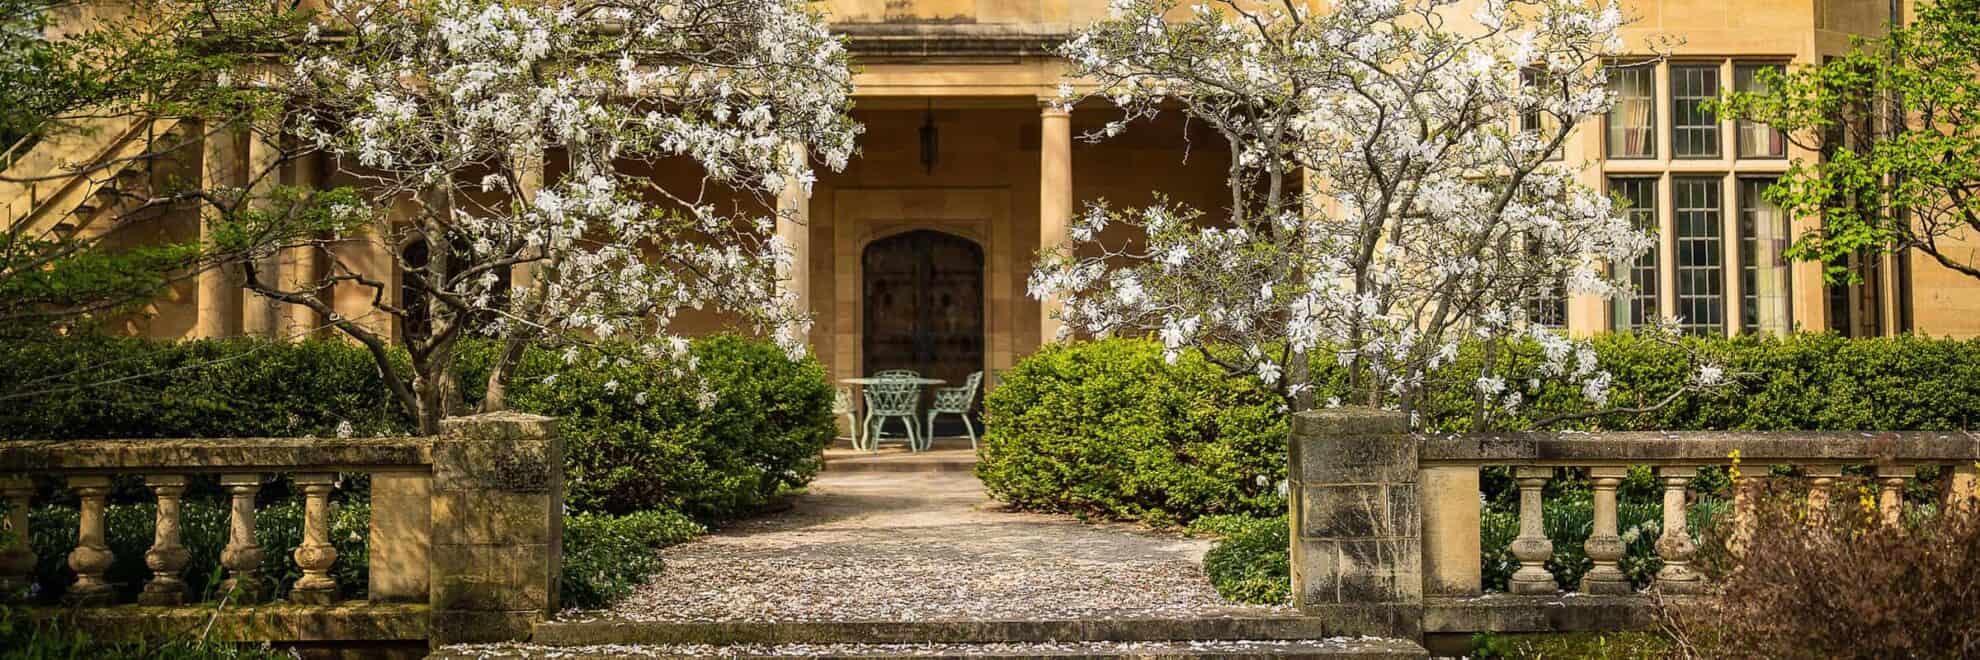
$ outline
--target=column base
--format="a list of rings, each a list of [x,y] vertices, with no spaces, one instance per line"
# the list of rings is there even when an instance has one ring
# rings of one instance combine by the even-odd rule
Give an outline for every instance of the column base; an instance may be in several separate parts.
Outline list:
[[[330,605],[336,603],[339,595],[335,586],[324,588],[313,588],[297,587],[292,589],[288,597],[289,601],[297,604],[320,605]]]
[[[218,592],[221,596],[236,604],[258,604],[268,600],[268,595],[264,589],[260,587],[258,579],[251,577],[244,578],[228,578],[220,584]]]
[[[1509,584],[1510,593],[1525,595],[1541,595],[1558,593],[1561,589],[1551,574],[1543,570],[1538,571],[1539,575],[1527,574],[1526,570],[1522,569],[1511,577]]]
[[[1592,571],[1581,581],[1580,592],[1596,595],[1627,595],[1635,592],[1630,581],[1618,571],[1614,571],[1614,575],[1597,575],[1596,571]]]
[[[171,606],[182,605],[186,601],[184,584],[175,580],[170,583],[155,579],[148,584],[138,596],[137,602],[142,605]]]
[[[67,606],[78,607],[91,607],[108,605],[112,602],[113,592],[107,585],[100,585],[92,587],[81,587],[81,585],[72,585],[70,591],[64,594],[60,601]]]

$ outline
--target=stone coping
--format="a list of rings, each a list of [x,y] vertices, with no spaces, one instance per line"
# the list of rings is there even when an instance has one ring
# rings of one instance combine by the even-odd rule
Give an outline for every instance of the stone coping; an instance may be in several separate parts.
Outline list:
[[[425,604],[397,604],[356,601],[331,605],[310,605],[279,603],[221,609],[210,603],[181,606],[152,606],[126,605],[87,608],[27,607],[29,616],[39,621],[55,620],[97,638],[118,641],[177,639],[206,632],[216,640],[234,642],[394,642],[427,640],[430,607]]]
[[[1646,594],[1620,595],[1593,595],[1577,593],[1560,593],[1549,595],[1493,594],[1469,598],[1431,597],[1425,599],[1422,615],[1422,631],[1427,634],[1467,634],[1481,632],[1517,633],[1592,632],[1651,630],[1659,626],[1657,597]],[[1667,596],[1666,601],[1670,607],[1696,607],[1703,597]]]
[[[1324,638],[1336,634],[1326,619],[1293,615],[1234,615],[1170,619],[1094,618],[1068,620],[851,621],[766,621],[661,623],[611,619],[583,621],[550,621],[536,624],[532,643],[547,646],[583,646],[599,644],[714,644],[951,643],[1118,642],[1185,640],[1291,640]]]
[[[432,464],[432,438],[384,437],[380,438],[253,438],[0,441],[0,474],[57,472],[72,473],[196,473],[279,471],[363,472],[422,471]]]
[[[1969,432],[1927,432],[1701,431],[1697,432],[1585,432],[1418,435],[1422,464],[1497,464],[1595,466],[1599,465],[1674,464],[1720,465],[1729,463],[1736,450],[1741,463],[1751,465],[1830,463],[1915,464],[1970,462],[1980,458],[1980,434]]]

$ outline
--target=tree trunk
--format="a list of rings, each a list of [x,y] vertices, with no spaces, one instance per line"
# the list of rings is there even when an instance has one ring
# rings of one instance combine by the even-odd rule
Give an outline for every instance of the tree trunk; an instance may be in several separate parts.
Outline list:
[[[486,385],[486,394],[480,406],[480,412],[496,412],[508,409],[507,396],[510,382],[528,343],[520,337],[513,335],[505,340],[504,347],[489,375]]]

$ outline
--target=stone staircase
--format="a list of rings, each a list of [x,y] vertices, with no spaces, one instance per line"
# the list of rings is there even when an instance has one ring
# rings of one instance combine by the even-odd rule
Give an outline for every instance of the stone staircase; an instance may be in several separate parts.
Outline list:
[[[108,232],[117,220],[136,207],[149,191],[150,177],[145,154],[157,139],[168,136],[174,140],[188,139],[185,124],[177,119],[145,120],[121,117],[87,120],[52,138],[18,143],[0,157],[6,176],[13,180],[0,181],[0,220],[10,229],[25,227],[21,235],[46,237],[79,235],[87,239]]]
[[[1224,617],[1062,620],[818,622],[722,622],[700,623],[650,622],[609,619],[539,623],[529,644],[460,645],[441,649],[429,657],[441,660],[565,658],[691,658],[714,657],[769,658],[796,657],[849,658],[1163,658],[1385,660],[1428,658],[1422,646],[1407,640],[1331,636],[1325,620],[1309,616],[1235,616]]]

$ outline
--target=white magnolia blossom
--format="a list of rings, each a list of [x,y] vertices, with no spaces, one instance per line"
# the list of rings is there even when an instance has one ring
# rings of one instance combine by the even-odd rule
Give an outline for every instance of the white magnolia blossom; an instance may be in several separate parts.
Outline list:
[[[1546,376],[1579,382],[1590,401],[1604,401],[1609,381],[1585,344],[1542,329],[1533,315],[1539,302],[1575,294],[1616,297],[1629,290],[1621,268],[1654,244],[1608,197],[1582,184],[1573,168],[1551,159],[1570,131],[1609,108],[1605,64],[1621,52],[1622,14],[1613,1],[1487,0],[1465,15],[1451,0],[1338,0],[1327,10],[1308,10],[1303,3],[1231,3],[1208,0],[1114,0],[1109,17],[1076,35],[1062,50],[1088,97],[1120,107],[1127,123],[1177,108],[1221,137],[1230,149],[1228,221],[1208,221],[1201,210],[1163,200],[1142,209],[1114,209],[1101,202],[1072,220],[1073,244],[1043,257],[1029,284],[1034,297],[1059,296],[1067,328],[1096,334],[1154,332],[1171,357],[1202,348],[1227,368],[1257,375],[1309,408],[1308,354],[1329,350],[1361,376],[1360,390],[1407,410],[1417,401],[1431,372],[1456,360],[1461,340],[1531,337],[1543,348]],[[1516,407],[1524,399],[1497,375],[1485,373],[1474,383],[1483,404]],[[1107,224],[1127,224],[1142,230],[1129,242],[1108,245],[1098,239]],[[1087,137],[1102,140],[1127,124],[1117,122]],[[1079,101],[1070,85],[1062,89],[1066,105]],[[1520,116],[1542,118],[1521,130]]]
[[[796,354],[802,351],[810,320],[777,281],[778,267],[793,263],[788,247],[775,239],[776,197],[790,183],[810,187],[813,163],[840,170],[852,155],[859,128],[849,117],[851,78],[842,41],[828,33],[823,16],[804,0],[581,0],[552,3],[510,3],[497,0],[336,0],[328,12],[346,27],[298,60],[289,75],[297,134],[334,157],[381,209],[377,230],[394,242],[450,247],[416,263],[400,258],[409,284],[432,302],[435,335],[457,328],[507,337],[553,336],[638,339],[649,356],[684,356],[687,343],[668,330],[681,311],[713,307],[749,319]],[[680,185],[656,176],[656,165],[676,162],[696,165],[703,176]],[[529,287],[501,285],[512,268],[534,273]]]

